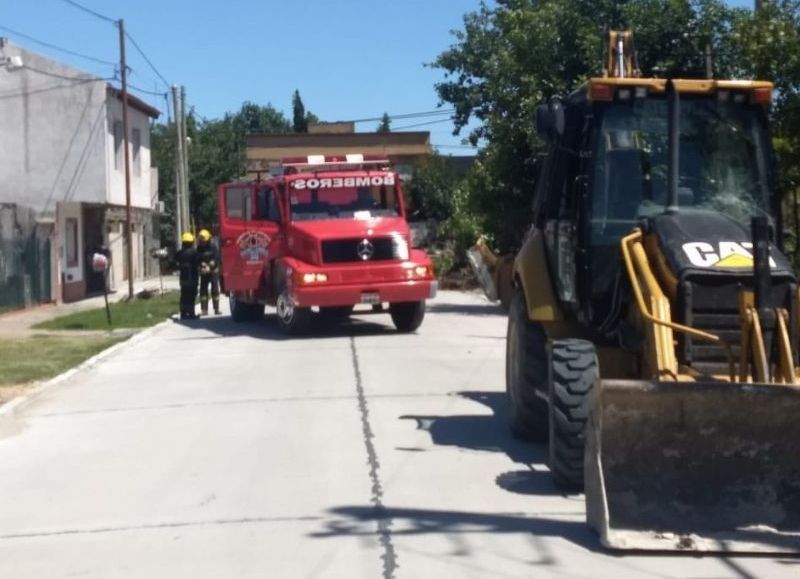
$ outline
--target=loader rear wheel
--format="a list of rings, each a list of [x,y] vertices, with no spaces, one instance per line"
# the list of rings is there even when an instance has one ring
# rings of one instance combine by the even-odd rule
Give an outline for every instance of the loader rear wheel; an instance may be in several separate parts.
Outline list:
[[[549,411],[550,470],[557,486],[565,490],[582,491],[584,484],[584,474],[583,470],[585,439],[585,429],[590,409],[592,388],[599,375],[598,365],[595,347],[590,341],[576,339],[554,340],[550,352],[549,393],[550,398]]]
[[[506,349],[506,389],[509,407],[509,426],[513,435],[519,439],[542,442],[548,439],[548,411],[546,399],[546,392],[548,371],[546,347],[547,337],[541,325],[529,320],[524,295],[520,289],[516,289],[511,299],[508,321]]]

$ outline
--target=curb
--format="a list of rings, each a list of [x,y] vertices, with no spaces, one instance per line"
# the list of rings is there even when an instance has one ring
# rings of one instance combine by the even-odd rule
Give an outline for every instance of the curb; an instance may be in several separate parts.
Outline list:
[[[14,414],[46,392],[77,374],[90,368],[120,350],[126,346],[148,337],[159,329],[173,322],[171,317],[155,325],[135,333],[128,338],[101,351],[72,368],[31,388],[29,392],[15,398],[0,406],[0,418]]]

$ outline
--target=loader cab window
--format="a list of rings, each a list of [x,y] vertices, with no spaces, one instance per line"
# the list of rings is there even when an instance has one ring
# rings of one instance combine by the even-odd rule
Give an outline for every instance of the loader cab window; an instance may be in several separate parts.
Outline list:
[[[769,215],[769,151],[763,110],[759,107],[721,100],[716,96],[710,97],[681,96],[678,204],[681,208],[722,213],[747,227],[752,216]],[[661,213],[667,207],[668,137],[667,103],[665,98],[646,98],[612,105],[603,109],[601,127],[595,143],[591,227],[592,245],[614,245],[643,218]]]

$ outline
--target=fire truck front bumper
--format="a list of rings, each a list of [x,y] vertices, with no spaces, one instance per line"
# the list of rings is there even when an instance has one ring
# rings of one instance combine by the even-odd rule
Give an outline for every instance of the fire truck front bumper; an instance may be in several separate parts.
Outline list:
[[[435,297],[438,289],[438,284],[436,280],[413,280],[409,281],[384,282],[372,284],[325,284],[297,286],[289,293],[296,307],[306,307],[319,306],[323,307],[344,306],[363,304],[375,304],[399,302],[414,302],[423,301]]]

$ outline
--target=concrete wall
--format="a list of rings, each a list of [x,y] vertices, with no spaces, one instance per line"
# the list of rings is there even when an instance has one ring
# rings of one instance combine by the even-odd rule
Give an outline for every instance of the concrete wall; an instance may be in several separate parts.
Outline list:
[[[157,202],[157,191],[153,191],[151,173],[150,132],[150,117],[129,105],[128,109],[129,129],[129,147],[131,167],[131,202],[133,207],[152,210]],[[124,162],[116,165],[116,157],[114,131],[115,122],[122,123],[122,102],[118,99],[110,96],[107,101],[106,114],[106,131],[108,136],[106,146],[106,162],[108,178],[108,202],[117,205],[125,205]],[[135,164],[133,135],[136,129],[141,136],[139,166],[138,175]]]
[[[22,68],[0,66],[0,183],[0,201],[16,203],[30,207],[46,215],[55,215],[56,203],[63,201],[104,202],[106,197],[105,158],[105,118],[106,82],[59,63],[44,58],[7,42],[0,49],[0,56],[22,58]]]

